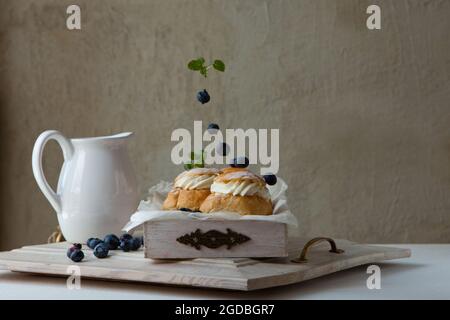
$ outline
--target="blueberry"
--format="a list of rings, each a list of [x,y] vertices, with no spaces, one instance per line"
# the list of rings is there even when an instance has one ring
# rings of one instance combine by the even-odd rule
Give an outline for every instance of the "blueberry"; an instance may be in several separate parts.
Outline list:
[[[192,212],[192,210],[188,208],[181,208],[178,210],[182,211],[187,212]]]
[[[67,257],[70,258],[70,254],[71,255],[73,251],[78,250],[73,246],[71,246],[67,251]]]
[[[98,244],[103,243],[103,240],[96,238],[90,238],[89,240],[88,238],[87,245],[90,249],[94,249]]]
[[[240,168],[244,168],[248,167],[249,163],[249,159],[246,157],[237,157],[239,158],[234,158],[232,163],[231,166],[231,167]]]
[[[87,246],[90,247],[90,245],[89,245],[92,240],[97,239],[95,238],[89,238],[86,242]]]
[[[269,175],[264,175],[263,177],[265,181],[268,185],[275,185],[277,182],[277,178],[276,176],[272,174],[267,174]]]
[[[124,240],[120,242],[120,249],[125,252],[127,252],[131,250],[132,248],[132,241],[130,240]]]
[[[127,233],[123,234],[120,238],[120,241],[126,240],[130,240],[133,239],[132,235],[131,235]]]
[[[84,254],[81,250],[77,249],[75,249],[70,255],[70,259],[75,262],[79,262],[83,260],[84,256]]]
[[[219,143],[216,147],[216,151],[219,155],[224,156],[225,156],[229,153],[230,149],[230,148],[227,143],[223,142],[221,143]]]
[[[207,131],[212,134],[218,133],[216,132],[219,130],[220,130],[218,125],[214,123],[210,123],[208,126]]]
[[[138,237],[131,239],[131,250],[135,251],[139,249],[141,246],[142,240]]]
[[[210,101],[210,97],[205,88],[203,91],[199,91],[197,94],[197,100],[203,104],[204,104]]]
[[[104,237],[104,243],[108,246],[109,250],[115,250],[119,247],[120,243],[120,240],[116,235],[110,234]]]
[[[73,244],[72,245],[67,251],[67,257],[71,258],[70,257],[70,255],[71,255],[73,251],[77,250],[81,250],[82,246],[81,244],[77,243]]]
[[[93,252],[96,257],[100,259],[106,258],[108,256],[109,250],[107,245],[103,243],[100,243],[96,246],[95,247]]]

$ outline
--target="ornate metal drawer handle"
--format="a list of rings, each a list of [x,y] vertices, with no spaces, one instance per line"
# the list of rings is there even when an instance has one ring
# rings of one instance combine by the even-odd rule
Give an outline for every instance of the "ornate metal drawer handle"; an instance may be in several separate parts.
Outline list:
[[[204,233],[199,229],[194,232],[188,233],[176,239],[180,243],[194,247],[198,250],[200,250],[202,245],[209,248],[214,249],[221,247],[222,245],[226,245],[228,250],[235,246],[251,240],[248,236],[238,233],[232,230],[227,228],[227,234],[216,230],[210,230]]]
[[[344,250],[340,249],[338,249],[335,242],[332,238],[322,237],[317,237],[310,240],[305,244],[301,253],[300,256],[296,259],[291,260],[291,262],[298,263],[304,263],[308,261],[306,257],[309,248],[315,244],[325,241],[329,242],[331,249],[329,252],[339,254],[344,252]]]

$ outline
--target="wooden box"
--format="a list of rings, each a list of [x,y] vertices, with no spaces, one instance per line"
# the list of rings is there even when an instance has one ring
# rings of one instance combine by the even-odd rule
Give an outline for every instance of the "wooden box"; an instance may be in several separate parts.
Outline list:
[[[144,227],[145,257],[156,259],[214,258],[237,258],[241,257],[250,258],[284,257],[288,255],[287,247],[288,243],[286,224],[276,222],[239,220],[162,220],[145,222]]]

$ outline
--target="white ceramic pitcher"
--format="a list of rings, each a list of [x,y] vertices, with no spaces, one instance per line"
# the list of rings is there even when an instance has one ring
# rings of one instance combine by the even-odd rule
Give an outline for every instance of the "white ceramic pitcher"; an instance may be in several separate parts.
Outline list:
[[[103,238],[108,233],[120,234],[121,229],[129,220],[130,215],[135,212],[138,205],[138,191],[136,179],[127,153],[127,142],[132,133],[130,132],[109,136],[88,138],[68,139],[59,132],[54,130],[50,130],[42,133],[35,142],[32,159],[33,172],[38,185],[57,213],[59,223],[63,234],[67,241],[74,243],[85,243],[89,237]],[[51,139],[56,140],[62,148],[64,159],[56,194],[50,187],[44,175],[42,165],[42,156],[45,145]]]

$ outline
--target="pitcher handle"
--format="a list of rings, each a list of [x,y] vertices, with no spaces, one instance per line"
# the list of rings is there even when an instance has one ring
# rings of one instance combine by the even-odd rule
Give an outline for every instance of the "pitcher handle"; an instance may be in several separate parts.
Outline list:
[[[38,185],[43,193],[57,213],[61,213],[61,204],[60,197],[52,189],[48,183],[45,177],[42,166],[42,157],[44,148],[47,142],[52,139],[57,141],[61,148],[62,148],[64,160],[67,161],[72,157],[73,153],[73,146],[69,139],[56,130],[47,130],[41,134],[37,139],[34,146],[33,150],[32,159],[32,167],[34,176]]]

